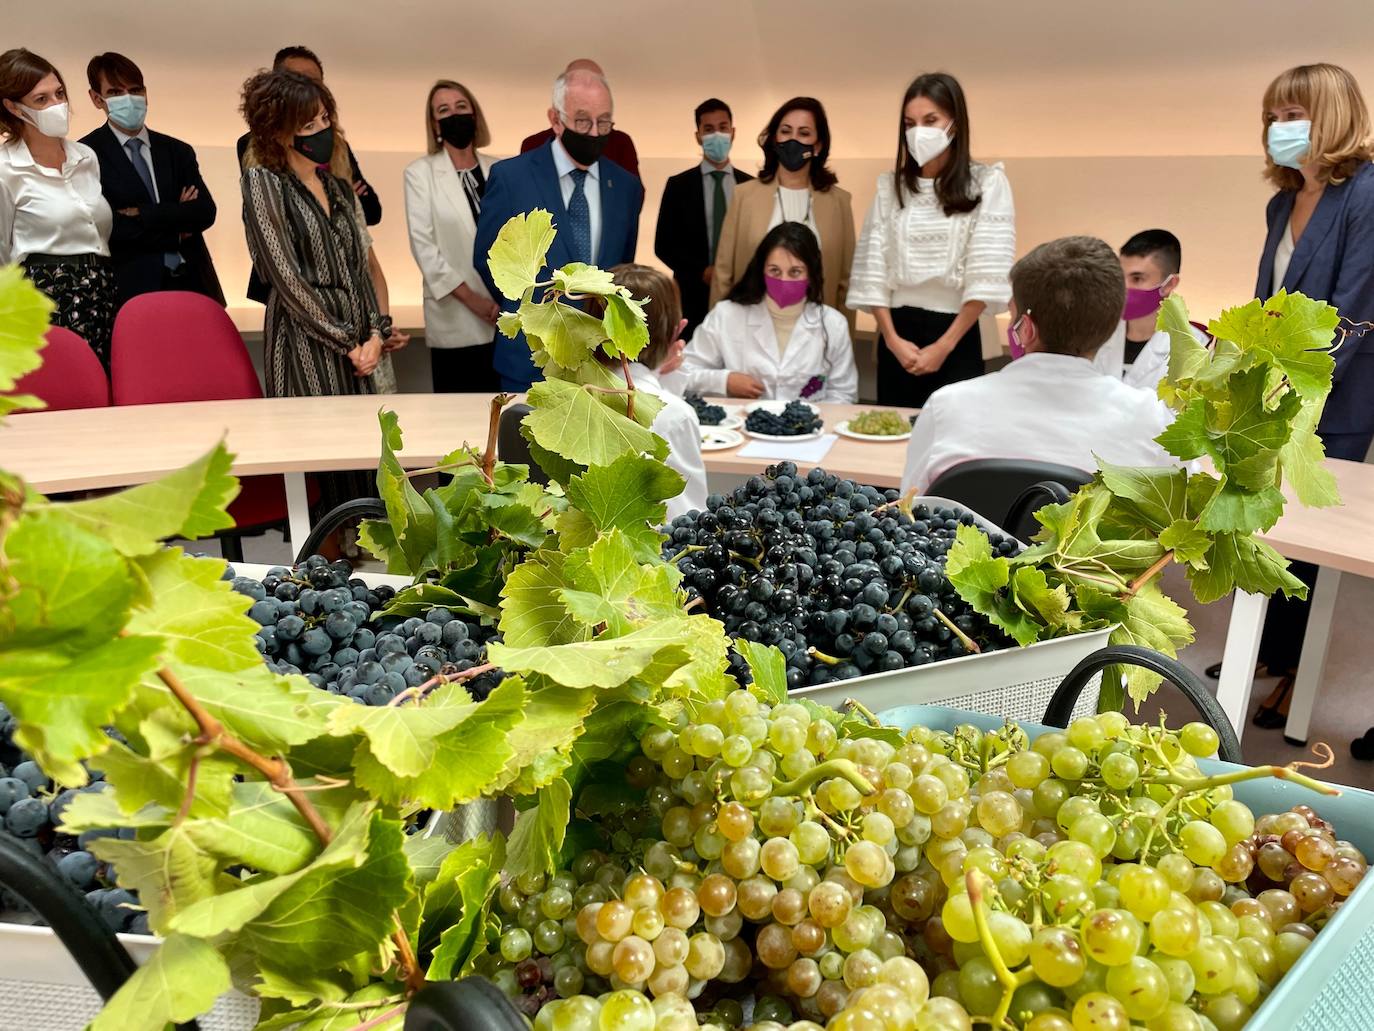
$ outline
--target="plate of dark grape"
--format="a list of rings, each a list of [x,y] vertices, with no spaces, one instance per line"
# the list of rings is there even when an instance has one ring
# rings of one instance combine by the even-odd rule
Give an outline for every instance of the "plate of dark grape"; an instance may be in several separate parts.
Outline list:
[[[819,409],[803,401],[772,400],[755,402],[745,407],[746,416],[743,430],[752,438],[770,441],[800,442],[820,438],[823,428],[823,420]]]
[[[744,419],[737,408],[715,404],[698,395],[689,394],[684,398],[693,409],[703,430],[710,428],[725,430],[739,429],[744,423]]]

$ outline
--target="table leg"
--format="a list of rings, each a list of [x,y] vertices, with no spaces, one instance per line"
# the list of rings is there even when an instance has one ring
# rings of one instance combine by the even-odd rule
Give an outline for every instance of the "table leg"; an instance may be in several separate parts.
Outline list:
[[[1293,744],[1306,744],[1314,701],[1324,671],[1341,575],[1339,570],[1323,566],[1319,571],[1312,597],[1302,650],[1284,733],[1285,739]]]
[[[293,554],[303,545],[311,530],[311,521],[304,473],[293,472],[283,474],[288,511],[288,531]]]
[[[1216,693],[1217,700],[1231,721],[1238,738],[1242,736],[1252,689],[1255,669],[1268,600],[1267,596],[1235,591],[1231,616],[1224,648],[1221,672]]]

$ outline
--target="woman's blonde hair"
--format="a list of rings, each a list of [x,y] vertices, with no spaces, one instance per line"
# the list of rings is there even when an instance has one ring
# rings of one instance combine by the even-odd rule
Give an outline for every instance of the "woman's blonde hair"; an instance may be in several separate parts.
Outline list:
[[[1267,151],[1267,136],[1271,109],[1291,104],[1304,107],[1312,122],[1309,158],[1318,164],[1321,182],[1340,183],[1349,178],[1360,164],[1374,158],[1374,133],[1368,109],[1358,83],[1348,70],[1333,64],[1320,63],[1294,67],[1282,73],[1266,89],[1263,100],[1262,137],[1266,155],[1265,177],[1280,190],[1298,190],[1304,181],[1300,171],[1275,164]]]
[[[451,89],[462,93],[469,102],[476,120],[476,132],[473,142],[474,149],[488,146],[492,140],[483,111],[473,93],[460,83],[447,79],[441,79],[436,81],[429,91],[426,99],[424,112],[428,153],[435,154],[442,148],[442,142],[438,136],[437,122],[432,113],[433,96],[442,89]]]

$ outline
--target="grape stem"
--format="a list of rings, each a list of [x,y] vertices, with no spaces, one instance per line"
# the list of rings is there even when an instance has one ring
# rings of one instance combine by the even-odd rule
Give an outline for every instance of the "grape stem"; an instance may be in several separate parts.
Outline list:
[[[971,654],[981,653],[981,648],[970,637],[957,627],[953,621],[939,608],[934,608],[934,615],[949,629]]]
[[[195,798],[198,772],[201,759],[200,747],[192,755],[188,765],[185,794],[172,823],[172,827],[178,827],[183,824],[188,817]],[[203,747],[203,742],[198,741],[197,745]]]
[[[847,759],[830,759],[806,771],[793,780],[784,782],[775,778],[773,792],[777,795],[800,795],[812,786],[822,780],[834,777],[838,777],[847,781],[864,795],[876,794],[877,790],[859,771],[855,763]]]
[[[459,683],[479,676],[496,668],[493,663],[486,663],[452,674],[438,674],[421,684],[401,691],[387,703],[387,707],[397,707],[412,699],[421,699],[434,690],[447,683]]]
[[[630,371],[628,359],[622,352],[620,358],[621,369],[627,387],[627,417],[632,420],[635,418],[635,386]]]
[[[850,829],[840,824],[822,810],[816,804],[812,793],[808,790],[804,795],[819,820],[828,827],[835,837],[845,840],[852,840],[853,834]]]
[[[848,707],[859,713],[871,726],[878,727],[883,726],[878,717],[869,709],[856,699],[852,698],[846,698],[844,704]]]
[[[497,443],[500,420],[502,410],[516,395],[504,393],[498,393],[492,398],[490,411],[487,442],[481,465],[481,472],[488,485],[493,484],[493,473],[497,458]]]
[[[353,1027],[348,1031],[371,1031],[371,1029],[380,1027],[404,1013],[406,1008],[404,1002],[364,1022]]]
[[[1029,966],[1018,972],[1011,971],[1002,957],[990,929],[983,881],[984,875],[980,870],[970,869],[965,876],[965,882],[980,943],[1003,989],[1002,997],[996,1010],[988,1022],[995,1028],[1007,1027],[1007,1018],[1014,991],[1034,979],[1034,972]]]
[[[808,647],[807,652],[808,656],[817,660],[827,665],[833,666],[841,664],[844,660],[824,653],[813,647]]]
[[[1123,596],[1124,601],[1132,598],[1148,583],[1174,560],[1175,554],[1173,550],[1169,550],[1136,579],[1130,582]]]

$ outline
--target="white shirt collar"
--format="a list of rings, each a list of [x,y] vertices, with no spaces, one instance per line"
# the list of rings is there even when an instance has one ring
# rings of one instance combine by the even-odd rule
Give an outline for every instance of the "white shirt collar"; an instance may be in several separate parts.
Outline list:
[[[1009,363],[1004,369],[1019,371],[1030,371],[1038,369],[1053,370],[1055,375],[1082,373],[1101,374],[1092,364],[1092,359],[1083,356],[1045,351],[1032,351]]]
[[[43,174],[54,174],[52,169],[40,165],[35,161],[29,148],[21,136],[15,136],[4,144],[9,153],[8,161],[11,167],[35,167]],[[65,174],[92,156],[90,152],[72,145],[72,141],[64,138],[63,145],[65,158],[61,173]]]
[[[559,138],[554,138],[552,152],[559,178],[569,175],[574,170],[578,168]],[[599,182],[599,162],[595,162],[586,170],[590,178]]]
[[[708,160],[703,158],[700,164],[700,169],[704,177],[718,171],[725,172],[733,178],[734,169],[732,163],[728,162],[723,168],[718,169]]]
[[[139,133],[129,134],[116,125],[112,120],[107,120],[107,124],[114,134],[122,148],[126,148],[129,139],[138,139],[150,154],[151,149],[150,138],[146,125],[140,128]]]

